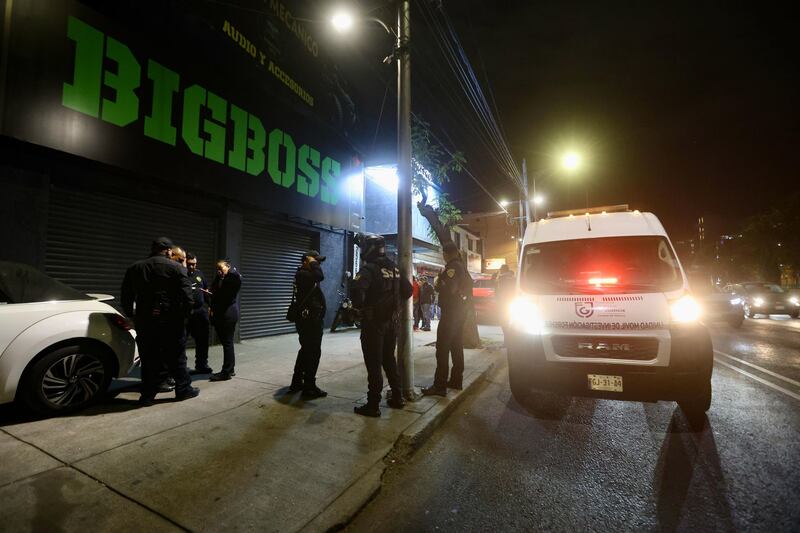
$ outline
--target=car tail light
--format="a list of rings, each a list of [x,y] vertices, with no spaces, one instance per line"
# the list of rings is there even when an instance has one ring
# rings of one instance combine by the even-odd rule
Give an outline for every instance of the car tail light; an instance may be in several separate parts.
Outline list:
[[[126,318],[122,316],[117,314],[112,314],[114,315],[110,315],[112,323],[113,323],[120,328],[126,331],[133,329],[133,324]]]

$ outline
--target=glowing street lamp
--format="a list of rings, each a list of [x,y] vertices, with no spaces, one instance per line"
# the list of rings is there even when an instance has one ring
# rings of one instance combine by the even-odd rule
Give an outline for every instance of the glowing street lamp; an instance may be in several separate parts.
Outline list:
[[[338,11],[331,17],[331,23],[333,27],[337,32],[342,33],[349,32],[347,31],[351,30],[354,24],[354,18],[350,12],[344,11]]]
[[[562,165],[566,170],[571,171],[575,171],[579,169],[582,165],[583,161],[582,156],[578,153],[574,151],[569,151],[564,154],[562,158]]]

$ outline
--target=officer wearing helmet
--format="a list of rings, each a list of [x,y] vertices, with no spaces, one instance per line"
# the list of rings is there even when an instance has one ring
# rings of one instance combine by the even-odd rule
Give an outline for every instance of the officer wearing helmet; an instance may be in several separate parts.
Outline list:
[[[381,413],[379,407],[383,385],[382,367],[385,372],[392,392],[388,405],[394,408],[402,408],[405,404],[402,396],[401,385],[395,355],[401,301],[408,299],[413,291],[411,285],[405,278],[401,278],[398,268],[385,254],[385,242],[383,236],[372,234],[357,234],[355,241],[361,248],[361,257],[365,264],[356,275],[351,286],[351,292],[354,308],[359,311],[361,319],[361,342],[364,359],[368,374],[368,400],[366,404],[354,408],[354,412],[364,416],[379,417]]]

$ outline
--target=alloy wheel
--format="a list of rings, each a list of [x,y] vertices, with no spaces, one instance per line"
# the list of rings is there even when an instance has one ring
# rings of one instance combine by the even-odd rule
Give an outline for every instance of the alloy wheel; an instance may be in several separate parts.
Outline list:
[[[62,408],[73,406],[88,402],[100,392],[105,379],[105,369],[101,360],[93,354],[81,353],[73,353],[64,356],[52,364],[44,374],[41,384],[42,395],[49,403]]]

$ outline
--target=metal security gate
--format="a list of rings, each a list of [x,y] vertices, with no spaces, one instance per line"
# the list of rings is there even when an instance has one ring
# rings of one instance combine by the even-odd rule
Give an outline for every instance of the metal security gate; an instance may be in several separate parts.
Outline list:
[[[285,316],[291,299],[292,287],[295,271],[301,260],[302,254],[313,247],[313,235],[277,225],[273,226],[259,225],[245,222],[243,230],[242,254],[240,270],[242,274],[240,334],[242,339],[294,332],[294,325],[286,321]]]
[[[119,291],[127,267],[135,261],[148,256],[152,239],[161,236],[169,237],[178,245],[198,256],[198,266],[211,283],[215,270],[217,230],[216,219],[180,209],[103,194],[72,191],[52,188],[47,225],[45,268],[49,275],[83,292],[110,294],[116,298],[112,305],[119,307]]]

